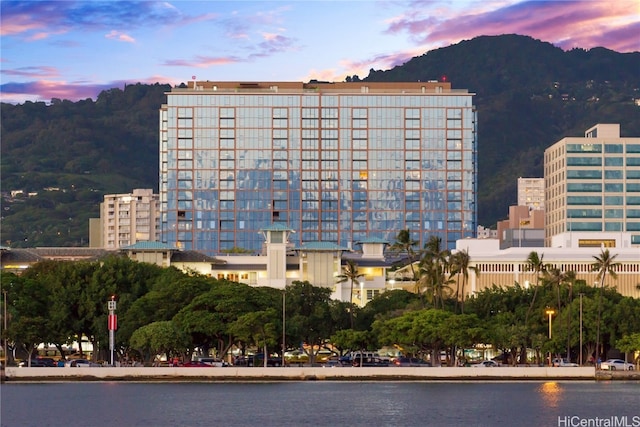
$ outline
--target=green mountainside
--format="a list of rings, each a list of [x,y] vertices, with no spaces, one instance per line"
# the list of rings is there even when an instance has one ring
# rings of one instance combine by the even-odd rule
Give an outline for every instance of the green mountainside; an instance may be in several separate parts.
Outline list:
[[[489,227],[507,215],[508,206],[516,203],[517,177],[542,177],[543,150],[564,136],[582,136],[585,130],[597,123],[620,123],[622,136],[640,136],[640,107],[633,101],[640,98],[640,53],[623,54],[602,48],[588,50],[576,49],[566,52],[550,44],[524,36],[505,35],[480,37],[426,53],[388,71],[372,70],[363,81],[428,81],[446,76],[454,88],[466,89],[474,93],[479,123],[479,223]],[[1,162],[2,203],[1,244],[16,247],[51,246],[86,246],[88,242],[88,218],[99,216],[99,205],[104,194],[129,192],[136,187],[158,189],[158,110],[170,86],[137,84],[102,92],[94,102],[90,99],[74,102],[54,98],[50,104],[28,102],[19,105],[1,104],[2,157]],[[24,190],[24,195],[10,196],[11,190]],[[37,196],[27,197],[28,192],[37,192]],[[346,80],[360,80],[356,75]]]
[[[640,136],[640,106],[634,104],[634,99],[640,99],[640,53],[623,54],[602,48],[588,50],[576,49],[566,52],[549,44],[525,36],[505,35],[480,37],[426,53],[388,71],[371,71],[364,81],[425,81],[446,76],[454,88],[464,88],[476,94],[474,101],[478,111],[479,224],[489,227],[507,215],[509,206],[517,203],[517,177],[543,177],[543,155],[546,148],[566,136],[583,136],[585,130],[598,123],[621,123],[621,136]]]

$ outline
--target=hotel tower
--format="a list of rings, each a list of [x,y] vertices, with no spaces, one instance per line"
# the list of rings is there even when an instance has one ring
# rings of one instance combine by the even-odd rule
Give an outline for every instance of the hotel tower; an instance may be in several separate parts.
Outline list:
[[[408,229],[421,248],[431,235],[440,237],[445,247],[454,248],[456,240],[474,236],[477,225],[477,119],[472,94],[440,81],[379,83],[371,82],[214,82],[194,80],[187,85],[172,89],[160,111],[160,222],[162,241],[180,248],[199,251],[213,255],[236,248],[258,252],[265,242],[260,230],[273,224],[283,224],[293,230],[290,240],[296,246],[311,242],[333,243],[346,248],[373,237],[393,244],[400,229]]]

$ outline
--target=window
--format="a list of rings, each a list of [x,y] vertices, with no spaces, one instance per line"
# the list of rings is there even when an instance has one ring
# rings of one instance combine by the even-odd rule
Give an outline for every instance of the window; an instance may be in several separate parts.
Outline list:
[[[567,179],[602,179],[602,172],[599,170],[567,170]]]
[[[605,218],[622,218],[623,216],[623,210],[621,209],[606,209],[605,212]]]
[[[602,166],[602,159],[599,157],[567,157],[567,166]]]
[[[569,209],[567,212],[567,216],[572,219],[577,218],[602,218],[602,209]]]
[[[605,153],[623,153],[623,145],[621,144],[605,144]]]
[[[602,192],[602,187],[600,183],[567,183],[567,192]]]
[[[621,157],[605,157],[605,166],[623,166],[623,158]]]
[[[566,153],[583,153],[587,152],[600,153],[602,152],[602,148],[601,144],[567,144],[566,149]]]
[[[602,197],[598,196],[567,196],[567,205],[602,205]]]
[[[621,183],[615,183],[617,184],[611,183],[605,183],[605,192],[609,193],[610,192],[623,192],[623,184]]]

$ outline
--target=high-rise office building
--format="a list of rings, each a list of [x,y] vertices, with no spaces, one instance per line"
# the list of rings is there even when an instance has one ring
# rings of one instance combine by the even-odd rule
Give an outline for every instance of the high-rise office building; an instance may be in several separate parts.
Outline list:
[[[134,189],[132,193],[105,195],[100,207],[100,226],[101,246],[105,249],[117,249],[134,244],[140,241],[155,241],[159,239],[159,198],[157,194],[153,194],[153,189]]]
[[[611,234],[631,233],[631,243],[640,243],[640,137],[620,137],[620,124],[597,124],[586,131],[584,137],[565,137],[544,151],[545,205],[545,246],[552,246],[552,237],[564,233],[581,232],[607,232]],[[607,245],[606,234],[601,234],[598,239],[584,239],[581,245]]]
[[[296,245],[317,241],[330,242],[346,247],[368,238],[378,238],[393,242],[401,229],[409,229],[421,247],[432,235],[440,236],[445,247],[453,248],[457,239],[474,236],[477,225],[477,125],[473,94],[465,90],[452,89],[449,82],[374,83],[370,82],[312,83],[286,82],[193,82],[186,87],[176,88],[167,93],[167,103],[160,109],[160,189],[162,241],[186,249],[199,250],[211,255],[235,248],[261,250],[264,240],[259,230],[274,223],[282,223],[296,231],[289,239]]]

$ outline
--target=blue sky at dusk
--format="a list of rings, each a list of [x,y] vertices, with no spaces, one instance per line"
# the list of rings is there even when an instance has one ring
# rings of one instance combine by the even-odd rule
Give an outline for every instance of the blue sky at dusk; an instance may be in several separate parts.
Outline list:
[[[311,79],[341,81],[352,74],[365,78],[371,68],[386,70],[432,50],[482,35],[517,34],[528,35],[566,49],[604,47],[620,52],[640,51],[640,0],[584,1],[457,0],[452,1],[144,1],[8,1],[1,1],[0,90],[3,102],[48,101],[52,98],[75,100],[96,97],[100,91],[116,87],[123,88],[126,83],[187,83],[194,75],[199,80],[226,81],[307,81]]]

